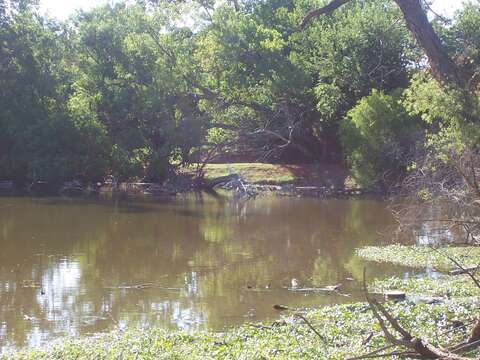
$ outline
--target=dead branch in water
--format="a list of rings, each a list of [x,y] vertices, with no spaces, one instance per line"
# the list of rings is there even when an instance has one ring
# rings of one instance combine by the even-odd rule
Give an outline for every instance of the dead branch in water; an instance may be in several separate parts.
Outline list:
[[[480,319],[476,324],[469,339],[465,342],[446,349],[435,347],[427,341],[421,338],[415,337],[399,323],[399,321],[377,300],[371,297],[368,291],[366,283],[366,270],[364,267],[363,282],[363,288],[365,297],[374,316],[377,320],[387,341],[393,346],[407,349],[407,351],[401,352],[395,351],[385,354],[379,354],[379,352],[385,350],[384,348],[375,351],[365,355],[350,359],[350,360],[376,357],[403,356],[424,358],[431,359],[458,360],[472,360],[458,354],[468,351],[480,345]]]
[[[165,287],[158,284],[152,283],[141,283],[143,284],[129,285],[122,285],[114,287],[108,287],[106,288],[117,289],[156,289],[163,290],[176,291],[180,291],[183,289],[179,288]]]

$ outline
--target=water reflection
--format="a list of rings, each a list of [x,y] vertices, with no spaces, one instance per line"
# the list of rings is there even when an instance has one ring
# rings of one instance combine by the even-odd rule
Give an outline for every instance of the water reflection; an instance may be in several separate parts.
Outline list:
[[[357,292],[351,297],[294,292],[287,289],[293,277],[306,287],[344,283],[346,293],[355,290],[359,285],[345,278],[360,277],[363,265],[352,253],[355,247],[379,242],[378,232],[393,221],[383,202],[371,200],[335,200],[260,198],[254,201],[240,202],[224,198],[190,196],[158,201],[113,201],[95,202],[61,199],[0,198],[0,350],[21,346],[37,346],[56,337],[82,335],[110,329],[117,326],[157,326],[188,329],[206,328],[216,330],[246,321],[277,317],[271,305],[278,303],[299,307],[317,306],[334,302],[357,300]],[[384,274],[387,269],[378,267],[376,271]]]

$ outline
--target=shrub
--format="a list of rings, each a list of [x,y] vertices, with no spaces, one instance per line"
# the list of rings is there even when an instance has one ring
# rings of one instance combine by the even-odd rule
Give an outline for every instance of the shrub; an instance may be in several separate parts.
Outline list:
[[[370,95],[361,99],[348,113],[341,123],[340,130],[340,139],[345,152],[347,161],[351,167],[353,176],[359,185],[368,187],[377,186],[384,187],[392,183],[405,174],[417,141],[421,136],[421,130],[418,120],[408,114],[400,102],[401,92],[397,90],[390,95],[374,89]]]

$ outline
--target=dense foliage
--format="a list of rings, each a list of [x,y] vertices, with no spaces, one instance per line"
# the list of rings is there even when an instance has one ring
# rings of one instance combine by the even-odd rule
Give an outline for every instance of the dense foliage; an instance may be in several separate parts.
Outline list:
[[[413,158],[417,142],[422,139],[421,128],[415,118],[409,116],[400,100],[400,93],[394,92],[390,95],[374,90],[370,95],[361,99],[347,114],[341,125],[340,135],[353,175],[359,184],[367,186],[379,181],[383,184],[395,184],[407,170]]]
[[[470,115],[477,105],[471,103],[454,113],[461,94],[452,95],[425,74],[425,61],[410,35],[394,2],[387,0],[353,1],[328,16],[320,18],[302,32],[298,27],[311,4],[301,0],[274,0],[246,2],[151,1],[121,2],[78,13],[62,22],[40,15],[35,0],[1,0],[0,5],[0,179],[10,179],[23,183],[39,180],[56,183],[71,179],[98,181],[110,174],[120,179],[140,178],[157,181],[164,179],[179,165],[201,161],[212,148],[227,159],[303,162],[342,162],[346,158],[358,183],[366,186],[387,184],[403,176],[412,162],[412,148],[439,142],[449,136],[465,144],[464,134],[478,133],[474,124],[463,124],[466,108]],[[450,25],[435,24],[452,57],[476,70],[479,60],[479,5],[467,4]]]

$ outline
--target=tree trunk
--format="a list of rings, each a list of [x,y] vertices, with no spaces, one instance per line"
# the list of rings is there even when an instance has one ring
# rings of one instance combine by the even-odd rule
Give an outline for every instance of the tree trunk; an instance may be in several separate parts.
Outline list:
[[[463,90],[468,90],[466,79],[468,78],[463,72],[461,68],[457,65],[449,55],[428,19],[427,15],[421,5],[420,0],[392,0],[398,5],[402,12],[407,26],[419,45],[424,51],[428,59],[434,78],[443,85],[453,85]],[[328,15],[351,0],[333,0],[324,7],[312,10],[306,14],[301,25],[303,29],[315,18],[322,15]]]
[[[465,83],[461,71],[449,55],[442,44],[440,39],[434,30],[428,19],[426,14],[420,3],[420,0],[394,0],[401,10],[403,14],[407,26],[418,43],[424,50],[432,70],[433,75],[437,80],[443,84],[453,84],[460,88],[465,88]]]

